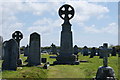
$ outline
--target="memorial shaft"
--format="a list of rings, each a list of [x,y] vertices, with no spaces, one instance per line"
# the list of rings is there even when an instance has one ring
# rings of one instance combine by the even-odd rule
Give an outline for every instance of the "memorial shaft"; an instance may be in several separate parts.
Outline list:
[[[61,52],[60,50],[61,55],[70,54],[70,55],[73,54],[73,42],[72,37],[71,24],[69,23],[63,23],[62,25],[61,38]]]

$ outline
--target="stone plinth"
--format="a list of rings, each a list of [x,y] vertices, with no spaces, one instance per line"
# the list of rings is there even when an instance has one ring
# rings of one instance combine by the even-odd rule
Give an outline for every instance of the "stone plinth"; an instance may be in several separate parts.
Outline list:
[[[115,76],[113,68],[109,67],[99,67],[96,75],[96,80],[115,80],[114,76]]]

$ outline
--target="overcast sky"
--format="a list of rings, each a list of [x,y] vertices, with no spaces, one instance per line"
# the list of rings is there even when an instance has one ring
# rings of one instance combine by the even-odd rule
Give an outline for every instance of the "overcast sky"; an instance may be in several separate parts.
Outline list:
[[[30,34],[34,32],[38,32],[41,36],[41,46],[49,46],[53,43],[58,46],[60,45],[60,37],[62,28],[61,25],[63,22],[63,20],[59,17],[58,13],[58,9],[64,4],[69,4],[74,7],[75,11],[75,15],[70,21],[72,25],[73,39],[73,45],[77,45],[80,47],[86,46],[93,47],[93,46],[97,47],[101,45],[105,42],[106,42],[113,45],[117,45],[118,43],[118,2],[109,2],[106,0],[102,1],[98,0],[98,2],[95,0],[93,0],[97,2],[87,2],[91,0],[87,0],[85,1],[77,0],[73,0],[65,2],[61,0],[61,1],[58,2],[53,0],[54,1],[46,1],[44,2],[41,0],[41,2],[29,0],[30,1],[23,2],[23,0],[13,0],[15,1],[7,2],[9,1],[5,2],[5,1],[0,3],[0,14],[2,17],[0,20],[0,25],[2,26],[0,30],[2,30],[0,34],[1,35],[3,36],[4,41],[10,39],[12,34],[15,30],[18,30],[22,32],[24,36],[22,37],[24,37],[21,41],[21,46],[29,44],[29,38]]]

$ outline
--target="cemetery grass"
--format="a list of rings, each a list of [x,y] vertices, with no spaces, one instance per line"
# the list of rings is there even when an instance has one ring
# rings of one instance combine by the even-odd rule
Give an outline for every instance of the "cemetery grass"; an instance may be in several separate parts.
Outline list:
[[[80,65],[55,65],[49,66],[49,68],[47,70],[42,68],[42,67],[39,66],[35,67],[36,66],[30,67],[25,67],[27,66],[22,67],[18,67],[17,71],[3,71],[2,76],[4,78],[83,78],[81,79],[86,78],[94,78],[96,74],[97,70],[99,66],[102,66],[103,60],[104,59],[100,59],[98,58],[100,57],[96,56],[93,58],[89,58],[89,56],[84,56],[80,55],[79,58],[80,61],[88,61],[86,62],[81,62]],[[118,58],[116,55],[115,57],[113,56],[111,57],[109,57],[109,61],[108,65],[112,67],[114,69],[115,73],[115,77],[118,78]],[[54,59],[49,58],[49,56],[53,56],[54,55],[42,54],[43,59],[44,58],[47,58],[47,61],[49,61],[51,65],[53,62],[54,61],[56,60]],[[23,55],[21,55],[22,60],[26,60],[26,57],[23,57]],[[26,64],[25,61],[24,64]]]

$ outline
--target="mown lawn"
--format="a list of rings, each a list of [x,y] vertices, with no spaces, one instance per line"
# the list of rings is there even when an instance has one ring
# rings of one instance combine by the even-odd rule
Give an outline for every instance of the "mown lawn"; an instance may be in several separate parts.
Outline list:
[[[99,59],[98,56],[96,56],[93,58],[89,58],[89,56],[84,56],[80,55],[79,58],[80,61],[84,60],[88,62],[81,62],[80,65],[59,65],[49,66],[49,68],[47,70],[42,68],[41,66],[43,65],[36,66],[30,67],[23,66],[25,67],[18,67],[17,71],[3,71],[2,73],[2,77],[5,78],[94,78],[96,74],[97,70],[99,66],[102,66],[103,60],[104,59]],[[118,58],[116,55],[115,57],[113,56],[111,57],[109,57],[109,63],[108,65],[112,67],[114,69],[115,73],[115,77],[118,78]],[[48,56],[52,56],[54,55],[49,55],[45,54],[41,56],[45,58],[46,56],[48,63],[49,61],[51,65],[55,59],[48,58],[50,57]],[[22,56],[24,55],[21,55],[22,60],[25,61],[26,59],[27,58]],[[24,65],[26,64],[24,61]]]

